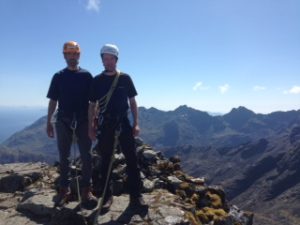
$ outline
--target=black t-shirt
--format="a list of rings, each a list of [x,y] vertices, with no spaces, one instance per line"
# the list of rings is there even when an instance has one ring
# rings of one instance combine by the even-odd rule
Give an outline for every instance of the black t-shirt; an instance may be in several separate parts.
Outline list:
[[[115,115],[120,115],[126,112],[129,108],[128,103],[128,99],[129,99],[137,95],[137,92],[133,83],[129,75],[122,72],[119,78],[117,85],[113,93],[107,106],[106,112]],[[89,101],[95,102],[105,96],[110,89],[114,79],[115,79],[115,75],[111,76],[102,73],[94,77],[91,88]]]
[[[58,102],[58,111],[63,113],[64,115],[68,115],[72,116],[75,112],[78,115],[87,115],[88,110],[89,98],[89,92],[91,84],[93,77],[88,71],[81,68],[77,71],[72,71],[66,68],[54,74],[51,82],[47,96],[48,98]]]

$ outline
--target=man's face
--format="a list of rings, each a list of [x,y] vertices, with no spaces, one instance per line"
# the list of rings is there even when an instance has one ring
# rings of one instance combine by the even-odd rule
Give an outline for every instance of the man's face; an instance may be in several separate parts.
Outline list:
[[[71,52],[66,52],[64,53],[64,57],[68,66],[71,67],[76,67],[79,63],[80,54],[79,52],[75,52],[74,50],[74,52],[70,51]]]
[[[103,53],[102,58],[103,65],[106,71],[111,72],[115,71],[116,70],[117,58],[114,56],[110,54],[104,54]]]

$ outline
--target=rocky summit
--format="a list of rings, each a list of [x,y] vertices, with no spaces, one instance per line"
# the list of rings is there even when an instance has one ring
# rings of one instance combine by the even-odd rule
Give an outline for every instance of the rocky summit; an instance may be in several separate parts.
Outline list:
[[[181,170],[180,161],[178,157],[165,158],[161,153],[153,150],[150,146],[143,144],[140,139],[137,143],[137,151],[143,184],[143,196],[146,206],[133,209],[129,204],[129,197],[126,182],[127,178],[125,159],[122,153],[116,153],[112,175],[112,186],[114,198],[112,206],[108,212],[103,212],[96,218],[96,210],[89,210],[83,209],[78,201],[76,181],[81,175],[81,165],[80,160],[74,160],[71,174],[72,178],[71,187],[73,200],[61,207],[54,207],[54,200],[57,195],[57,186],[59,175],[59,165],[51,166],[44,163],[24,163],[4,164],[0,165],[0,225],[35,225],[39,224],[50,225],[85,225],[94,224],[118,225],[122,224],[185,225],[253,225],[253,213],[240,210],[237,206],[228,203],[224,190],[219,186],[209,186],[205,184],[205,178],[196,178],[188,175]],[[101,161],[101,156],[95,154],[93,158],[94,170],[93,169],[94,190],[97,197],[101,196],[102,183],[97,169]]]

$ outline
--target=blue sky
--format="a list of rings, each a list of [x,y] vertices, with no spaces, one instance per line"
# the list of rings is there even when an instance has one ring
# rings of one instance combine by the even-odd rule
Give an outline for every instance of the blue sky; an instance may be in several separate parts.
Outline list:
[[[120,49],[119,69],[130,74],[134,81],[139,94],[137,98],[139,106],[154,107],[164,110],[172,110],[184,104],[200,110],[225,113],[236,107],[242,105],[256,112],[267,113],[279,110],[285,111],[300,108],[300,0],[191,0],[187,1],[171,0],[156,1],[138,0],[46,0],[42,1],[32,0],[21,1],[17,0],[0,0],[0,25],[1,29],[0,56],[0,106],[46,106],[49,101],[45,98],[52,75],[66,66],[62,54],[62,46],[65,41],[72,40],[78,41],[82,49],[80,65],[95,75],[101,72],[102,66],[99,55],[100,47],[106,43],[113,43],[118,45]]]

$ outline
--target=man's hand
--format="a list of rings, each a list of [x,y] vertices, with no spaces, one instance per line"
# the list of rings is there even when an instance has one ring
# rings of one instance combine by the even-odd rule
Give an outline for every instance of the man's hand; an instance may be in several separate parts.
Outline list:
[[[133,128],[133,136],[135,137],[139,135],[140,131],[140,129],[138,125],[134,125]]]
[[[47,124],[47,128],[46,129],[48,137],[53,138],[54,138],[54,130],[53,126],[51,122],[48,122]]]

